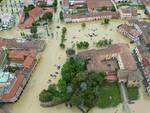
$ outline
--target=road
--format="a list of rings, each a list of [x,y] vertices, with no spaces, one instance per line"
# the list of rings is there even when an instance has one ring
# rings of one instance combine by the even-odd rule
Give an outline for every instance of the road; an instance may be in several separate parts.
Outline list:
[[[126,113],[131,113],[128,103],[129,102],[127,94],[126,87],[124,83],[121,83],[119,84],[121,93],[122,100],[123,102],[122,101],[123,105],[123,111]]]

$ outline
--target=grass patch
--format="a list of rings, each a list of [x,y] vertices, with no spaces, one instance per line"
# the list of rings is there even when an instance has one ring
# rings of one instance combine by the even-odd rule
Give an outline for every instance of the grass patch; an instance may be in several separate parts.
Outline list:
[[[127,89],[129,100],[137,100],[139,97],[139,92],[137,87],[133,87],[131,88],[127,88]]]
[[[116,106],[121,103],[121,98],[118,84],[116,83],[111,84],[113,83],[105,83],[104,85],[100,90],[99,96],[98,100],[97,105],[98,106],[101,108],[115,107]]]

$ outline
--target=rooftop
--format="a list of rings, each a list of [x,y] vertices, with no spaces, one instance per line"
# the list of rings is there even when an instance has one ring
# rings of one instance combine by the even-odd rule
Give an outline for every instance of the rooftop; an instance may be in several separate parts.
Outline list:
[[[149,6],[150,4],[150,0],[140,0],[142,4],[143,3],[145,6]]]
[[[9,49],[14,49],[18,48],[19,49],[24,49],[22,50],[27,49],[34,49],[38,51],[43,51],[46,45],[46,42],[43,40],[28,41],[20,39],[8,39],[0,38],[0,48],[3,47],[7,47]]]
[[[121,11],[122,13],[131,14],[133,15],[131,16],[137,16],[138,14],[136,9],[126,8],[122,8]]]
[[[17,81],[15,83],[13,87],[9,93],[8,94],[4,94],[2,97],[3,99],[8,100],[14,97],[16,93],[21,85],[24,79],[24,75],[18,75]]]
[[[112,63],[111,63],[107,63],[103,61],[108,61],[113,59],[115,61],[115,59],[120,62],[121,62],[122,66],[120,68],[128,70],[136,70],[137,68],[136,63],[132,55],[131,54],[129,47],[127,44],[119,43],[120,44],[116,44],[110,45],[110,46],[103,49],[95,50],[90,50],[82,52],[79,52],[78,55],[85,58],[90,59],[89,62],[89,64],[87,66],[88,70],[90,71],[94,70],[92,71],[112,71],[109,65],[110,64],[112,65]],[[117,67],[112,66],[113,68],[113,70],[118,67],[116,66]],[[116,62],[113,62],[113,64],[114,63]]]
[[[138,69],[134,71],[124,70],[118,70],[118,73],[117,74],[119,79],[123,79],[134,80],[139,80],[139,81],[143,79],[141,75],[141,73],[139,69]]]
[[[131,26],[126,24],[122,24],[117,27],[123,29],[131,35],[135,37],[135,38],[140,36],[142,34],[135,28],[133,27],[135,26]]]
[[[142,32],[142,36],[144,44],[148,44],[146,45],[150,44],[150,22],[144,21],[140,21],[134,20],[129,22],[132,24],[135,24],[140,28]]]
[[[113,5],[111,1],[112,0],[87,0],[87,5],[89,9],[95,9],[105,7],[112,7]]]

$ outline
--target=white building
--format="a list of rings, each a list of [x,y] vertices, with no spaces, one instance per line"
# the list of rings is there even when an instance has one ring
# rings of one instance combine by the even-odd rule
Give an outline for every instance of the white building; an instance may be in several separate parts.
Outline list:
[[[124,9],[120,9],[119,11],[121,19],[133,19],[137,17],[138,15],[137,10],[133,9],[130,9],[126,8]]]
[[[9,13],[2,13],[4,14],[0,14],[0,18],[1,20],[0,24],[0,28],[3,30],[11,28],[15,25],[16,22],[15,18],[16,20],[15,16]]]

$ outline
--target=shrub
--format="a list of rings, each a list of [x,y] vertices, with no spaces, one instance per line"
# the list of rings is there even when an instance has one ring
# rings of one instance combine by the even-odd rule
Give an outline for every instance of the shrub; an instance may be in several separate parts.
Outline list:
[[[109,39],[110,40],[104,39],[102,40],[98,40],[100,41],[96,42],[96,47],[101,47],[105,46],[110,45],[112,44],[113,40]]]
[[[75,54],[75,50],[73,49],[67,49],[66,52],[67,55],[70,56]]]
[[[85,28],[86,26],[85,22],[84,24],[83,22],[81,25],[82,28]]]
[[[60,20],[63,20],[64,19],[62,10],[59,15],[60,16]]]
[[[39,100],[42,102],[47,102],[52,101],[53,97],[51,93],[46,90],[44,90],[40,93],[39,98]]]
[[[42,19],[45,21],[50,21],[51,23],[53,16],[53,14],[49,12],[45,13],[42,17]]]
[[[80,49],[85,49],[89,47],[89,43],[85,41],[83,42],[77,43],[77,48]]]
[[[64,49],[65,48],[65,44],[64,43],[60,43],[60,48]]]
[[[62,34],[65,34],[67,32],[67,28],[65,27],[63,27],[62,30]]]

